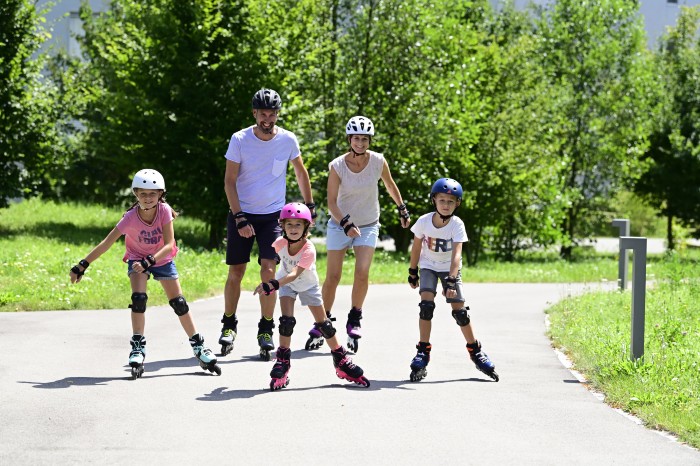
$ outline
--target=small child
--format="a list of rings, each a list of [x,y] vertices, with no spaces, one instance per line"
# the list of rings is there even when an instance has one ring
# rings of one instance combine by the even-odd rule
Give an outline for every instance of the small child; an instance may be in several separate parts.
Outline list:
[[[216,358],[209,348],[205,347],[203,337],[196,331],[188,305],[182,294],[177,271],[173,260],[178,251],[174,235],[173,221],[177,214],[165,201],[166,192],[164,178],[158,171],[150,169],[142,169],[133,177],[132,188],[136,201],[126,212],[116,226],[89,254],[70,270],[71,283],[79,283],[89,265],[110,249],[119,237],[125,235],[126,252],[123,260],[128,263],[127,273],[130,279],[132,291],[131,317],[133,334],[130,342],[132,349],[128,358],[133,380],[143,375],[146,341],[144,335],[147,294],[147,281],[152,274],[154,279],[160,282],[169,300],[170,304],[187,334],[195,356],[202,368],[220,375],[221,371]]]
[[[280,266],[275,279],[257,286],[253,293],[269,295],[279,290],[281,313],[279,320],[279,344],[276,354],[276,361],[271,372],[270,390],[277,390],[286,387],[289,382],[288,374],[290,367],[291,349],[291,337],[296,321],[293,315],[296,297],[299,296],[301,304],[308,306],[312,313],[315,321],[314,327],[322,334],[331,349],[334,366],[338,377],[366,387],[370,386],[369,380],[363,375],[363,371],[359,366],[355,365],[347,354],[347,350],[341,346],[335,336],[336,330],[324,310],[315,263],[316,251],[312,242],[306,238],[312,222],[312,216],[308,207],[301,203],[287,203],[280,212],[280,223],[284,235],[271,243],[280,258]]]
[[[451,304],[453,317],[459,326],[466,340],[468,353],[478,369],[496,381],[500,380],[495,371],[495,365],[481,349],[481,343],[475,339],[468,312],[469,307],[465,307],[462,291],[461,270],[462,243],[468,241],[464,224],[459,217],[454,216],[454,212],[461,202],[463,191],[461,185],[455,180],[448,178],[441,178],[433,184],[430,197],[436,211],[421,216],[410,230],[415,234],[411,252],[408,282],[413,290],[420,285],[419,322],[420,341],[416,347],[418,351],[411,363],[410,381],[421,381],[426,375],[431,351],[430,336],[438,279],[441,281],[446,302]]]

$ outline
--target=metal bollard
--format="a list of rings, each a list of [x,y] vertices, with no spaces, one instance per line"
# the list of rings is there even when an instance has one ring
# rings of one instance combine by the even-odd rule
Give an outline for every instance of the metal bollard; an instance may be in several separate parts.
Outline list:
[[[628,254],[620,245],[618,269],[618,285],[620,290],[625,290],[627,282],[628,262]],[[619,230],[619,237],[628,237],[630,233],[630,221],[627,219],[614,219],[611,223],[613,227],[617,227]]]
[[[630,237],[620,236],[620,251],[626,255],[628,249],[632,249],[633,253],[632,307],[631,324],[631,359],[636,360],[644,356],[645,309],[646,269],[647,247],[647,238],[643,237]]]

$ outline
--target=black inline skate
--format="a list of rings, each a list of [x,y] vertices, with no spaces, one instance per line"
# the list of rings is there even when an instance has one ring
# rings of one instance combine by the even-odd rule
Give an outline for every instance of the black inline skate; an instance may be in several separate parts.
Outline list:
[[[237,334],[237,327],[238,321],[235,313],[230,316],[224,314],[224,315],[221,321],[223,325],[219,342],[221,346],[221,356],[226,356],[232,351]]]
[[[279,390],[286,387],[289,383],[288,373],[291,365],[290,360],[291,356],[291,352],[290,348],[278,347],[276,354],[276,361],[270,374],[271,379],[270,386],[271,391]]]
[[[353,363],[351,359],[348,355],[347,350],[340,345],[336,350],[332,350],[331,352],[337,376],[342,379],[344,379],[365,387],[369,387],[371,382],[363,375],[364,373],[360,367]]]
[[[208,347],[204,346],[204,338],[198,333],[192,336],[189,340],[191,346],[195,357],[198,359],[199,364],[202,369],[207,370],[212,373],[216,373],[217,375],[221,375],[221,370],[217,363],[217,359],[213,352]]]
[[[129,364],[131,368],[131,376],[132,380],[136,379],[141,377],[144,371],[144,365],[146,341],[145,337],[139,334],[134,334],[131,339],[130,342],[132,349],[129,356]]]
[[[272,339],[274,324],[272,320],[268,320],[263,317],[259,322],[258,327],[259,327],[257,336],[259,348],[259,355],[262,360],[269,361],[271,357],[270,352],[275,349],[275,347]]]
[[[430,354],[432,347],[430,343],[420,342],[416,345],[417,353],[413,359],[410,366],[411,370],[410,379],[413,382],[418,382],[427,376],[427,369],[430,359]]]
[[[477,369],[491,378],[496,382],[499,382],[499,377],[495,370],[495,365],[483,351],[481,347],[481,343],[477,341],[476,343],[466,345],[471,359]]]

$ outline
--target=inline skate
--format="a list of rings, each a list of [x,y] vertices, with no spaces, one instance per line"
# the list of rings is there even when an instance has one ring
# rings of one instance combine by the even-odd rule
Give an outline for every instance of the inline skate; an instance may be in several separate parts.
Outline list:
[[[324,338],[321,333],[316,324],[312,328],[309,332],[309,337],[305,345],[305,350],[312,350],[319,349],[325,342]],[[328,320],[335,321],[336,319],[332,317],[330,313],[326,313]]]
[[[430,353],[432,348],[430,343],[420,342],[416,345],[417,353],[413,359],[410,366],[411,370],[410,379],[413,382],[418,382],[427,376],[427,369],[430,359]]]
[[[361,328],[360,320],[362,319],[362,309],[358,309],[353,306],[348,315],[348,319],[346,325],[346,329],[348,336],[347,345],[349,350],[354,353],[357,353],[361,336],[360,328]]]
[[[491,378],[496,382],[499,382],[499,377],[495,370],[495,365],[483,351],[481,347],[481,343],[477,341],[476,343],[466,345],[470,356],[470,358],[475,365],[477,369]]]
[[[221,346],[221,356],[226,356],[232,351],[237,334],[237,325],[238,321],[235,314],[229,316],[225,314],[224,315],[221,321],[223,325],[219,342]]]
[[[271,357],[270,352],[275,349],[275,347],[272,339],[274,324],[273,320],[262,317],[259,322],[258,327],[258,333],[257,337],[259,348],[259,355],[262,360],[269,361]]]
[[[363,374],[363,370],[358,366],[354,364],[348,354],[346,349],[340,346],[336,349],[331,351],[334,366],[338,377],[355,383],[365,387],[370,387],[370,382]]]
[[[132,349],[129,356],[129,365],[131,368],[131,379],[133,380],[141,377],[144,371],[144,365],[146,341],[145,337],[139,334],[134,334],[131,338],[130,342]]]
[[[217,375],[221,375],[221,370],[217,363],[217,359],[213,352],[208,347],[204,346],[204,338],[198,333],[192,336],[189,340],[194,355],[198,360],[199,364],[202,369],[207,370],[212,373],[216,373]]]
[[[271,380],[269,385],[271,391],[279,390],[286,387],[289,383],[288,373],[290,369],[291,363],[290,365],[291,352],[290,348],[278,347],[276,354],[276,361],[270,373]]]

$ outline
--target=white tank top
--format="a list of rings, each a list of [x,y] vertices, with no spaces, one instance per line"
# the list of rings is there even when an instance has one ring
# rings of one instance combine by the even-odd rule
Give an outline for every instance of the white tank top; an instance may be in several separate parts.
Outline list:
[[[344,217],[349,214],[353,223],[358,227],[378,223],[380,210],[378,196],[378,182],[381,177],[385,159],[381,153],[367,151],[369,155],[369,161],[366,167],[358,173],[352,172],[345,162],[345,156],[340,156],[329,163],[329,170],[334,169],[340,179],[337,204]]]

